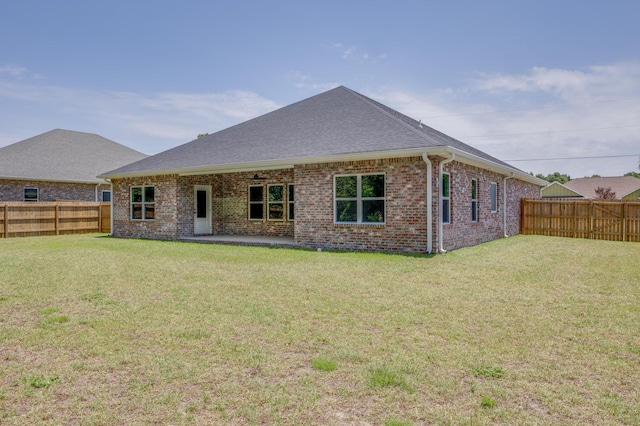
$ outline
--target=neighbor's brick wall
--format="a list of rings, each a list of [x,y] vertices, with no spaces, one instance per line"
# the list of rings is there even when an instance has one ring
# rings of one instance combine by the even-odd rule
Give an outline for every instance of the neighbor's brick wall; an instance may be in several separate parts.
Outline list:
[[[503,237],[505,233],[504,226],[504,205],[503,201],[504,181],[504,175],[454,161],[444,166],[444,171],[450,173],[450,188],[451,224],[443,224],[443,249],[450,250],[475,245]],[[520,207],[520,198],[540,198],[539,186],[515,179],[508,179],[506,184],[507,190],[507,235],[511,236],[519,233]],[[478,182],[478,222],[471,222],[471,181],[474,177]],[[491,212],[490,193],[490,182],[495,182],[497,186],[497,212]],[[434,176],[437,176],[437,166],[434,166]]]
[[[76,183],[70,183],[43,181],[16,180],[0,180],[0,201],[24,201],[24,188],[38,188],[39,201],[70,200],[77,201],[101,201],[101,190],[110,190],[110,185],[101,183],[98,187],[98,199],[96,200],[96,184]]]
[[[410,158],[303,165],[295,166],[296,215],[295,232],[296,243],[304,247],[352,250],[421,253],[425,253],[427,228],[426,219],[426,165],[421,158]],[[334,223],[334,214],[333,179],[336,174],[385,173],[386,195],[386,225],[350,225]]]
[[[140,238],[175,240],[178,236],[177,228],[178,175],[164,175],[161,176],[120,179],[113,179],[113,191],[112,195],[114,228],[113,235],[117,237]],[[131,186],[154,186],[155,206],[155,220],[130,220],[130,190]]]

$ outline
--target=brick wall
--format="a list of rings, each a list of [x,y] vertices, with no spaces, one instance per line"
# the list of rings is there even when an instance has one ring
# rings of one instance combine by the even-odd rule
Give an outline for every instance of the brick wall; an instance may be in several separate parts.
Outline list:
[[[177,220],[178,212],[178,192],[177,187],[178,175],[164,175],[151,177],[116,179],[112,180],[113,186],[112,200],[114,204],[113,213],[113,220],[114,226],[112,232],[115,237],[122,237],[175,240],[178,236],[178,224]],[[153,186],[155,201],[155,220],[130,220],[130,191],[131,186]]]
[[[304,247],[372,251],[423,253],[426,249],[426,165],[421,158],[405,158],[399,159],[348,162],[324,164],[303,165],[295,167],[296,213],[295,233],[296,243]],[[334,176],[342,174],[366,174],[369,173],[384,173],[386,188],[386,225],[351,225],[334,223]]]
[[[450,173],[450,188],[451,224],[443,224],[443,249],[450,250],[475,245],[503,237],[505,233],[504,226],[504,212],[503,191],[505,190],[504,175],[454,161],[444,166],[444,171]],[[520,207],[519,199],[527,197],[538,198],[540,193],[539,186],[515,179],[507,179],[506,183],[507,195],[507,227],[506,234],[510,236],[519,233]],[[471,222],[471,179],[477,179],[478,185],[478,222]],[[491,212],[490,182],[497,183],[497,212]],[[437,177],[437,166],[434,166],[434,177]]]
[[[44,181],[14,180],[0,180],[0,201],[24,201],[24,188],[38,188],[39,201],[71,200],[75,201],[101,201],[101,190],[110,190],[110,185],[106,184],[99,184],[97,193],[99,198],[96,200],[96,184],[78,183],[71,183]]]
[[[194,185],[210,185],[212,189],[212,226],[213,234],[256,236],[268,236],[293,237],[293,222],[288,220],[285,213],[285,220],[268,220],[266,216],[267,205],[266,203],[267,185],[274,184],[284,184],[285,196],[285,212],[286,208],[287,185],[293,183],[293,169],[283,169],[258,172],[260,180],[253,180],[255,172],[230,173],[219,175],[207,175],[180,177],[178,188],[178,213],[179,223],[178,228],[180,237],[193,235]],[[263,220],[248,220],[248,191],[250,186],[257,185],[263,186],[265,198],[265,216]]]
[[[294,237],[300,247],[389,252],[424,253],[427,248],[427,227],[432,226],[434,252],[438,247],[437,219],[440,214],[438,168],[441,157],[431,158],[433,166],[432,199],[433,222],[427,225],[426,182],[426,165],[421,157],[302,165],[287,169],[257,172],[261,180],[253,180],[254,172],[179,177],[175,175],[114,180],[114,236],[171,239],[193,235],[194,185],[210,185],[212,189],[212,234],[256,236],[279,236]],[[445,171],[450,173],[451,224],[443,225],[444,249],[449,250],[473,245],[503,237],[503,206],[504,177],[500,174],[454,161],[445,165]],[[334,218],[334,176],[339,175],[385,173],[385,225],[353,224],[336,224]],[[251,184],[264,186],[265,199],[268,184],[283,184],[286,192],[288,183],[295,183],[296,220],[271,221],[266,219],[255,221],[248,220],[248,189]],[[539,198],[539,187],[514,179],[507,179],[507,235],[514,235],[519,232],[520,198]],[[155,187],[155,219],[150,221],[129,220],[130,186],[151,185]],[[471,222],[471,179],[478,179],[478,222]],[[497,212],[490,212],[490,181],[497,184]]]

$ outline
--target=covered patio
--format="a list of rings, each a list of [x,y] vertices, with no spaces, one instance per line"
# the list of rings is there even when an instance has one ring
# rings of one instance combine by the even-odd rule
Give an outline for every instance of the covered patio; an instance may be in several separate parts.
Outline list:
[[[286,248],[296,247],[294,238],[282,237],[254,236],[230,235],[200,235],[202,236],[184,237],[179,238],[180,241],[219,244],[250,246],[277,247]]]

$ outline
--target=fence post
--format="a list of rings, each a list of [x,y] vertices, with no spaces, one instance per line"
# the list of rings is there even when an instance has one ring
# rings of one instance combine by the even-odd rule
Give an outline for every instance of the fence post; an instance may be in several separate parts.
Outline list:
[[[626,227],[627,221],[627,210],[628,204],[624,203],[622,207],[622,242],[627,241],[627,225]]]
[[[101,204],[98,204],[97,209],[98,207],[98,232],[102,232],[102,208]]]
[[[9,232],[9,223],[8,216],[9,208],[8,204],[5,204],[4,207],[4,238],[8,238]]]
[[[594,216],[595,212],[593,206],[593,202],[590,198],[589,203],[589,239],[594,239],[594,228],[593,230],[594,222]]]
[[[57,201],[54,205],[55,209],[55,227],[54,225],[55,231],[55,235],[59,235],[59,204]]]

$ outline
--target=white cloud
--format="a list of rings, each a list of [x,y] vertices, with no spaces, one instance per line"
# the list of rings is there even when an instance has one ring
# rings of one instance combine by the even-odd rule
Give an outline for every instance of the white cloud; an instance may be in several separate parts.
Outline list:
[[[6,65],[0,66],[0,74],[5,74],[14,77],[21,77],[25,75],[29,72],[27,68],[21,66],[10,64]]]
[[[472,80],[470,85],[427,95],[419,95],[393,91],[380,92],[371,96],[406,114],[503,160],[507,160],[640,154],[640,63],[621,63],[576,70],[533,68],[527,74],[509,75],[488,75]],[[526,171],[547,174],[557,170],[575,177],[590,176],[591,174],[618,175],[638,169],[638,157],[625,158],[516,162],[511,164]]]
[[[291,71],[286,74],[287,79],[294,81],[293,82],[294,87],[304,89],[311,90],[315,92],[319,92],[326,91],[332,89],[341,85],[341,83],[333,82],[314,82],[312,77],[309,76],[298,71]]]
[[[195,138],[201,132],[214,132],[281,107],[277,103],[252,92],[239,90],[220,93],[143,93],[96,91],[52,86],[0,81],[0,102],[6,105],[15,105],[12,112],[0,119],[0,129],[16,128],[20,125],[15,119],[20,113],[16,110],[23,108],[29,111],[29,116],[41,118],[40,122],[52,123],[45,131],[59,127],[101,134],[143,152],[152,154]],[[5,144],[33,136],[33,126],[23,125],[27,134],[0,134],[0,143]]]
[[[373,55],[365,51],[360,54],[361,50],[356,46],[346,46],[341,43],[336,43],[328,45],[329,49],[338,51],[343,59],[348,60],[352,60],[363,63],[376,63],[380,60],[386,59],[386,54],[384,53]]]
[[[0,65],[0,78],[4,75],[17,79],[21,79],[26,77],[32,79],[44,79],[44,75],[34,73],[25,67],[13,64],[6,64],[4,65]]]

